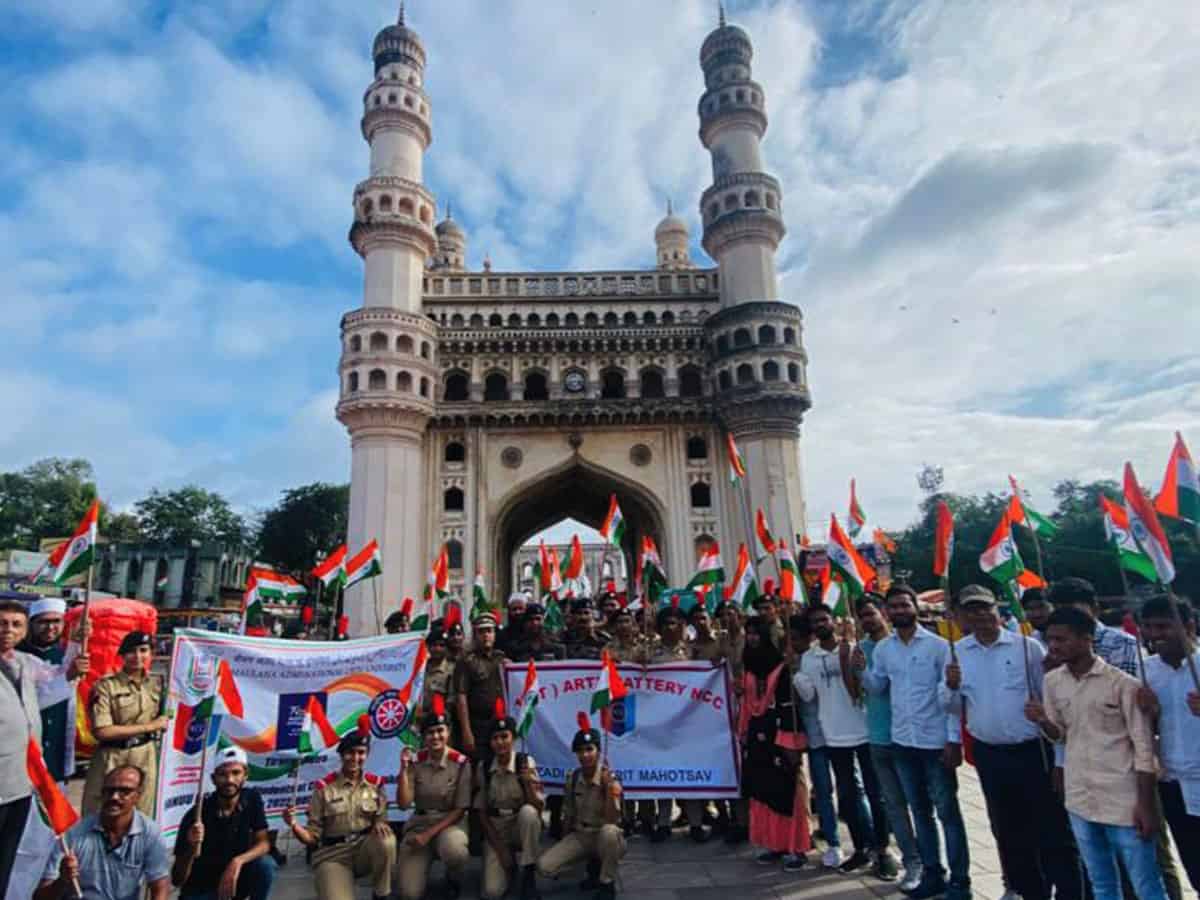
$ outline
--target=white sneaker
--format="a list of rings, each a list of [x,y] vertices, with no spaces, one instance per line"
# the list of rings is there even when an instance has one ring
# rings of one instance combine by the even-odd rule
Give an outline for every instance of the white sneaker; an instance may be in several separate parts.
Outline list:
[[[821,859],[823,868],[834,869],[840,866],[843,860],[840,848],[836,847],[828,847],[823,853]]]
[[[905,866],[903,877],[898,886],[901,893],[908,893],[914,891],[920,883],[923,875],[923,865],[920,863],[915,863],[910,866]]]

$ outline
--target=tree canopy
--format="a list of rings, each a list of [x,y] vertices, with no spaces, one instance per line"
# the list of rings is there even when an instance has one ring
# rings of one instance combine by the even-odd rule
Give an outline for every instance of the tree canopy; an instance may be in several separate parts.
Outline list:
[[[317,563],[319,554],[330,551],[345,540],[348,516],[349,486],[317,482],[285,491],[280,502],[261,515],[257,537],[259,559],[280,569],[296,573],[307,572]]]
[[[244,519],[235,512],[223,496],[194,485],[189,485],[170,491],[152,490],[148,496],[134,504],[143,539],[148,541],[176,544],[192,541],[215,542],[236,546],[247,544],[249,536],[248,527]]]
[[[51,457],[40,460],[20,471],[0,473],[0,547],[35,550],[43,538],[70,536],[98,495],[92,467],[88,460]]]

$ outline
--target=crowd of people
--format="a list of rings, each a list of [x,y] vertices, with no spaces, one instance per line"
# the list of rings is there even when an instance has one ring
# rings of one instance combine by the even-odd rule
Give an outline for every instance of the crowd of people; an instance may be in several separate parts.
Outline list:
[[[1086,580],[1067,578],[1022,597],[1030,628],[1021,628],[988,587],[965,585],[945,614],[955,624],[950,642],[923,616],[916,592],[902,583],[856,598],[851,615],[838,619],[826,607],[785,605],[767,591],[746,611],[732,604],[630,611],[613,596],[570,602],[561,632],[547,629],[545,609],[520,593],[511,597],[503,618],[485,611],[473,620],[469,642],[462,625],[436,621],[425,637],[429,658],[416,721],[424,749],[396,760],[396,772],[366,772],[370,733],[352,730],[337,745],[341,766],[314,785],[308,810],[287,808],[282,821],[308,853],[319,898],[348,900],[365,877],[376,898],[428,896],[432,864],[440,860],[447,896],[458,897],[473,853],[482,856],[481,896],[537,898],[540,883],[584,865],[584,888],[605,899],[621,887],[620,860],[634,834],[662,843],[681,827],[699,844],[719,835],[729,844],[752,843],[757,861],[791,874],[811,866],[876,877],[916,900],[971,897],[970,844],[958,797],[958,769],[966,762],[977,771],[1006,886],[1014,898],[1181,900],[1181,876],[1200,890],[1200,696],[1195,616],[1188,602],[1166,595],[1149,597],[1139,609],[1140,638],[1100,622],[1096,592]],[[46,844],[32,893],[39,900],[72,896],[132,900],[146,884],[156,900],[178,886],[182,898],[267,898],[279,863],[261,796],[246,784],[249,763],[240,748],[225,747],[214,761],[211,793],[186,815],[170,853],[152,817],[159,737],[166,728],[161,681],[147,673],[150,637],[134,631],[121,644],[122,669],[97,683],[88,711],[100,748],[89,766],[81,819],[58,845]],[[515,749],[516,724],[504,706],[504,663],[599,658],[604,650],[619,663],[647,665],[691,659],[727,666],[737,701],[736,727],[742,754],[742,800],[628,801],[600,755],[601,733],[583,718],[571,746],[579,761],[560,796],[545,795],[534,758]],[[70,776],[61,685],[88,671],[88,655],[62,639],[62,608],[45,600],[41,606],[0,605],[0,895],[33,826],[22,733],[40,741],[56,779]],[[398,805],[412,814],[404,823],[389,823],[388,807]],[[404,632],[411,624],[393,615],[386,630]],[[383,785],[394,774],[394,796]]]

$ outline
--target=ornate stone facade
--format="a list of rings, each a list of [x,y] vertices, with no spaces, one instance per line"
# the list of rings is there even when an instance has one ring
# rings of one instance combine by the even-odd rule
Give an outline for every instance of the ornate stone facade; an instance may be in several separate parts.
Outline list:
[[[598,528],[615,492],[628,524],[622,572],[631,571],[642,534],[654,536],[673,583],[687,581],[700,544],[719,539],[731,569],[750,509],[761,507],[779,534],[805,522],[798,446],[801,418],[809,406],[801,310],[778,299],[773,255],[784,232],[781,187],[762,167],[759,144],[767,125],[764,90],[749,78],[752,49],[745,32],[724,22],[706,39],[700,55],[707,89],[699,105],[701,142],[712,153],[714,182],[700,200],[704,249],[718,262],[715,268],[696,267],[690,257],[687,224],[671,212],[654,230],[656,269],[582,272],[500,272],[467,270],[465,231],[449,216],[434,228],[435,200],[421,182],[422,157],[432,138],[431,106],[423,91],[425,48],[402,19],[375,40],[376,77],[364,97],[363,135],[371,145],[371,177],[355,188],[351,243],[366,263],[364,307],[343,317],[338,416],[352,435],[353,460],[349,543],[355,548],[375,537],[384,549],[383,601],[388,611],[421,589],[437,546],[449,545],[452,583],[461,591],[483,567],[492,593],[501,598],[522,579],[520,548],[528,538],[567,515]],[[729,485],[725,432],[732,432],[748,465],[747,498]],[[351,589],[347,609],[355,634],[374,630],[370,594]]]

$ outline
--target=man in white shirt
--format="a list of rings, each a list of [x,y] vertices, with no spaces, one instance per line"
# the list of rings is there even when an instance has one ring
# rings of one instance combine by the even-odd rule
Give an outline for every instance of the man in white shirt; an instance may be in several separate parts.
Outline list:
[[[872,850],[877,854],[876,875],[886,880],[894,880],[898,874],[898,868],[888,849],[890,836],[879,785],[871,761],[865,708],[860,685],[850,666],[850,643],[836,636],[833,618],[827,608],[819,606],[809,609],[808,615],[816,641],[801,657],[793,682],[800,699],[806,702],[816,699],[818,716],[837,784],[838,807],[850,830],[855,852],[838,867],[844,874],[859,869],[872,861]]]
[[[1194,672],[1200,671],[1200,652],[1196,648],[1196,616],[1189,603],[1179,600],[1174,611],[1167,595],[1157,595],[1145,601],[1140,614],[1142,633],[1155,654],[1145,661],[1146,687],[1138,699],[1155,720],[1162,766],[1157,786],[1164,813],[1192,888],[1200,892],[1200,693],[1194,681]]]
[[[974,761],[988,805],[988,812],[1010,889],[1026,900],[1049,900],[1052,893],[1059,900],[1082,900],[1085,888],[1080,860],[1064,806],[1052,786],[1053,747],[1041,738],[1038,727],[1025,716],[1025,702],[1031,697],[1042,698],[1045,650],[1036,639],[1003,629],[993,592],[981,585],[966,585],[957,597],[971,634],[956,644],[957,662],[950,662],[939,691],[945,710],[958,717],[966,713],[966,727],[974,739]]]

